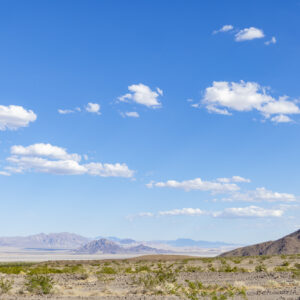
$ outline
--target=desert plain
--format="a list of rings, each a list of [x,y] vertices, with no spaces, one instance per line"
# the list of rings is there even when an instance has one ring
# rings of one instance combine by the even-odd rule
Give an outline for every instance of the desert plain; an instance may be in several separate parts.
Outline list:
[[[211,299],[215,300],[228,299],[266,299],[270,300],[277,299],[300,299],[300,253],[291,255],[258,256],[248,257],[196,257],[176,255],[150,255],[124,259],[47,261],[41,262],[0,262],[0,299],[101,299],[105,300],[130,299]]]

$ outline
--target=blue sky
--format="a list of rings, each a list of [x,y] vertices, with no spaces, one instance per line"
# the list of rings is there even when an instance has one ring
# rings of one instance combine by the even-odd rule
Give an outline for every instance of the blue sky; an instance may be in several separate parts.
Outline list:
[[[180,237],[241,243],[250,243],[274,239],[300,228],[299,211],[300,88],[299,84],[300,52],[300,1],[172,1],[78,1],[31,1],[2,0],[0,12],[0,147],[0,212],[0,235],[23,235],[45,232],[69,231],[88,236],[111,235],[141,239],[172,239]]]

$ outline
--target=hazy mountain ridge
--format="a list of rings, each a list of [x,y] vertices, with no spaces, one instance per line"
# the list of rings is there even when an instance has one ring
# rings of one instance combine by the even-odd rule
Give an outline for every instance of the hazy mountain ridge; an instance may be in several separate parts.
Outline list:
[[[90,241],[90,239],[76,234],[64,232],[62,233],[54,233],[46,234],[42,233],[23,237],[24,236],[8,237],[0,237],[0,246],[3,247],[32,248],[38,248],[61,249],[74,249],[79,247],[85,244]]]
[[[98,253],[105,254],[123,254],[150,253],[154,254],[164,253],[171,253],[171,251],[149,247],[142,244],[141,244],[127,248],[121,246],[117,244],[117,243],[107,239],[102,238],[102,239],[92,241],[88,243],[76,250],[74,252],[78,254],[94,254]]]
[[[288,254],[295,254],[300,253],[300,230],[297,231],[277,240],[265,242],[253,245],[240,248],[224,253],[220,255],[225,257],[230,256],[250,256],[265,255]]]

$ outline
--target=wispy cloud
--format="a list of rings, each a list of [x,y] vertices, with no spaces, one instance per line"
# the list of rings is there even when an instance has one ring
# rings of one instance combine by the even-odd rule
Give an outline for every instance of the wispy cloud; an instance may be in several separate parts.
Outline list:
[[[120,113],[122,117],[125,117],[123,118],[128,117],[135,118],[139,118],[140,116],[138,112],[133,111],[131,112],[122,112]]]
[[[186,191],[196,190],[203,191],[208,191],[214,193],[219,193],[230,192],[239,190],[239,187],[234,183],[227,183],[216,181],[204,181],[200,178],[194,178],[196,179],[182,181],[170,180],[169,180],[165,182],[155,182],[153,181],[145,185],[149,188],[155,187],[164,188],[171,188],[182,189]]]
[[[265,42],[265,45],[276,44],[277,43],[277,39],[273,36],[271,39]]]
[[[225,25],[220,28],[220,29],[213,31],[213,34],[216,34],[220,32],[226,32],[230,31],[234,29],[233,25]]]
[[[143,212],[131,217],[132,220],[135,217],[150,217],[181,216],[192,216],[196,217],[203,216],[209,216],[213,218],[267,218],[272,217],[276,218],[281,217],[284,213],[285,209],[281,208],[275,208],[269,209],[261,207],[255,206],[248,206],[244,207],[236,207],[226,208],[220,211],[211,211],[203,210],[199,208],[185,208],[168,210],[164,211],[160,211],[157,213]]]

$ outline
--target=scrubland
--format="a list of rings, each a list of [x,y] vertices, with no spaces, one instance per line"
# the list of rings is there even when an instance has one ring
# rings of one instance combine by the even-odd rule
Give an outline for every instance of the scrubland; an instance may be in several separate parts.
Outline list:
[[[158,255],[139,257],[131,259],[94,261],[56,261],[37,263],[0,263],[0,299],[137,299],[216,299],[300,299],[300,254],[295,255],[244,257],[228,257],[202,258],[165,255]]]

